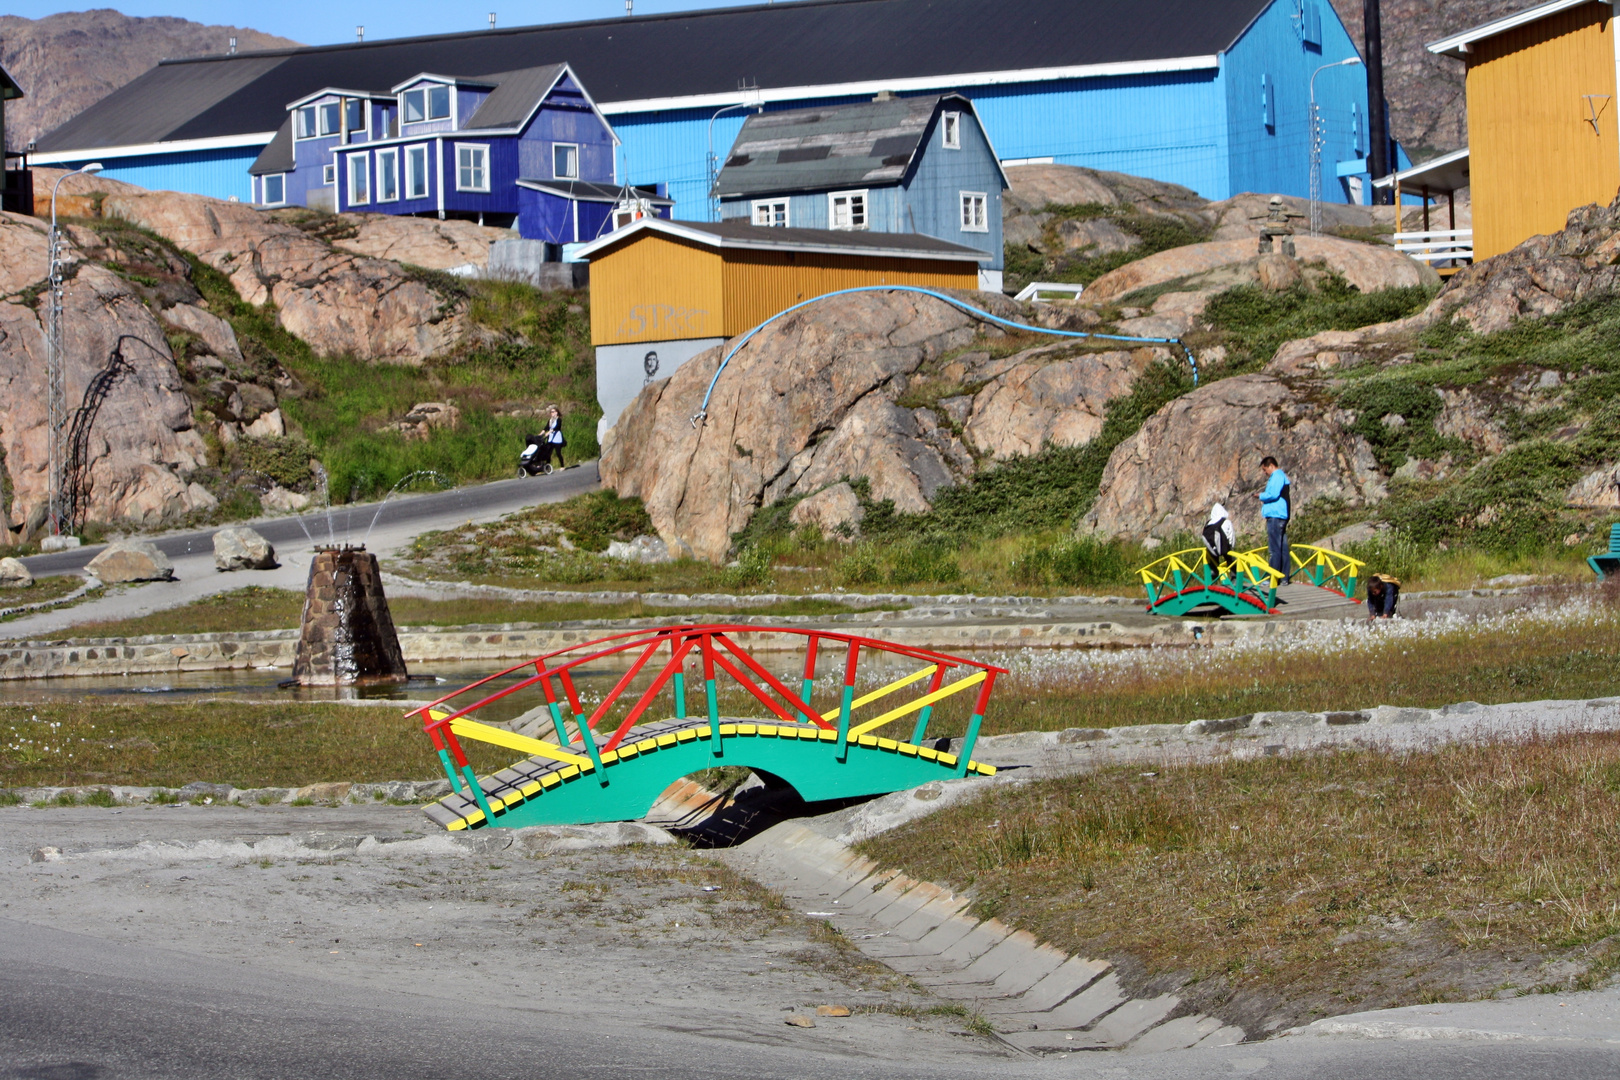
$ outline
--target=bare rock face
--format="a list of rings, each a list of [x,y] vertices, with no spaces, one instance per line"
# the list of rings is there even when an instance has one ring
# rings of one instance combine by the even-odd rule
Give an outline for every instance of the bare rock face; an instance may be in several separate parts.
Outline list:
[[[1324,410],[1279,378],[1263,373],[1234,377],[1205,386],[1166,405],[1114,451],[1104,472],[1099,497],[1085,524],[1107,535],[1162,536],[1199,528],[1212,502],[1223,502],[1240,530],[1256,528],[1259,520],[1258,494],[1265,484],[1259,461],[1268,454],[1276,456],[1290,477],[1298,506],[1318,497],[1335,496],[1354,506],[1384,497],[1386,491],[1369,444],[1345,430],[1353,417],[1335,410]]]
[[[244,359],[233,327],[225,320],[191,304],[181,303],[165,309],[162,314],[164,321],[175,328],[191,334],[198,338],[214,357],[240,362]]]
[[[1307,233],[1309,225],[1309,201],[1296,196],[1276,196],[1262,193],[1244,192],[1222,201],[1207,204],[1204,210],[1214,226],[1212,241],[1258,237],[1269,215],[1271,198],[1280,197],[1288,221],[1300,235]],[[1320,206],[1322,232],[1331,236],[1339,230],[1352,230],[1358,233],[1375,232],[1393,232],[1394,207],[1373,207],[1324,202]]]
[[[1042,349],[985,386],[974,398],[971,415],[963,429],[970,443],[999,459],[1036,454],[1046,445],[1083,446],[1101,431],[1107,401],[1128,394],[1137,377],[1153,362],[1155,354],[1148,349],[1091,354],[1042,364]]]
[[[864,511],[854,490],[848,482],[841,482],[804,499],[795,505],[790,514],[790,522],[796,526],[815,525],[825,537],[846,541],[854,540],[859,534],[859,527],[864,518]]]
[[[400,421],[391,426],[409,440],[427,440],[433,429],[440,428],[452,430],[460,426],[460,410],[455,405],[443,402],[425,402],[416,404]]]
[[[80,490],[85,518],[150,527],[200,508],[187,478],[206,458],[205,444],[193,427],[192,411],[161,326],[124,280],[97,266],[79,263],[73,269],[64,288],[64,376],[69,413],[85,403],[87,390],[94,380],[103,392],[94,396],[83,451]],[[15,525],[42,518],[48,497],[48,408],[43,295],[32,303],[0,303],[0,440],[12,486],[11,516]],[[0,214],[0,295],[15,294],[43,281],[47,266],[45,225],[31,218]],[[68,259],[76,263],[80,252],[68,242]]]
[[[448,350],[461,336],[464,321],[458,308],[449,307],[438,294],[391,262],[336,250],[293,226],[279,223],[247,205],[174,192],[117,192],[102,199],[101,212],[152,230],[227,275],[244,300],[256,305],[274,302],[282,326],[323,355],[349,354],[363,359],[415,363]]]
[[[1091,304],[1107,303],[1137,290],[1230,267],[1257,265],[1260,257],[1254,239],[1235,239],[1183,246],[1145,257],[1100,277],[1086,291],[1083,298]],[[1323,236],[1300,236],[1295,238],[1298,260],[1304,264],[1321,264],[1336,272],[1362,292],[1438,283],[1438,275],[1431,269],[1390,248]]]
[[[87,570],[105,584],[146,581],[169,580],[173,577],[172,564],[166,555],[149,541],[122,540],[111,543],[87,564]]]
[[[363,256],[405,263],[430,269],[445,270],[470,265],[484,267],[488,264],[491,245],[498,240],[512,238],[515,234],[510,230],[481,226],[471,221],[449,220],[444,221],[384,214],[337,214],[341,221],[352,223],[357,231],[353,237],[334,241],[334,247]]]
[[[249,569],[274,569],[277,565],[274,548],[262,535],[248,527],[230,527],[217,531],[212,538],[216,570],[227,572]]]
[[[1613,510],[1620,507],[1620,466],[1610,464],[1591,472],[1572,485],[1566,495],[1566,505],[1577,508],[1604,510]]]

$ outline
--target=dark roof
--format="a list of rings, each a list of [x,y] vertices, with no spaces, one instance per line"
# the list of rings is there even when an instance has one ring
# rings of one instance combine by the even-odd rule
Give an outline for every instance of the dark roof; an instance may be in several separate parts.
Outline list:
[[[582,181],[520,178],[517,182],[519,186],[554,193],[570,199],[591,202],[617,202],[626,189],[623,185]],[[635,198],[642,199],[654,206],[674,206],[674,200],[658,194],[654,188],[637,186],[631,189]]]
[[[937,258],[975,262],[988,261],[993,257],[984,251],[921,234],[767,227],[736,220],[714,223],[646,218],[594,242],[579,254],[588,256],[644,231],[653,231],[687,238],[716,247],[736,249],[775,249],[834,254],[840,253],[873,256]]]
[[[1214,54],[1230,46],[1270,0],[803,0],[796,2],[222,56],[163,63],[40,139],[39,150],[68,150],[268,132],[280,127],[285,104],[326,85],[391,86],[419,72],[516,70],[544,61],[567,62],[599,104],[736,92],[740,80],[768,89],[920,78],[948,79],[975,73],[1161,60]]]
[[[941,102],[953,102],[969,113],[972,105],[963,97],[946,96],[898,98],[832,107],[754,114],[747,118],[718,177],[715,190],[722,197],[823,190],[860,185],[898,183],[904,178]]]
[[[0,67],[0,101],[18,99],[25,96],[23,91],[4,69]]]
[[[271,140],[249,169],[250,175],[262,175],[289,172],[295,168],[292,131],[292,117],[288,116]]]
[[[496,86],[464,126],[463,130],[503,129],[517,127],[528,119],[566,69],[566,64],[556,63],[481,77]]]

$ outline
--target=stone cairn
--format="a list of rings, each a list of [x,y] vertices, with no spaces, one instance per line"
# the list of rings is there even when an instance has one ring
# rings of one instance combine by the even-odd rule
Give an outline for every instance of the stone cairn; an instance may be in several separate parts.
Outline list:
[[[344,547],[318,549],[312,558],[292,683],[305,686],[398,683],[409,678],[384,591],[377,559],[362,546]]]
[[[1281,253],[1290,258],[1296,257],[1294,230],[1288,221],[1281,198],[1274,195],[1269,202],[1269,212],[1266,222],[1262,225],[1258,242],[1258,250],[1261,255],[1272,253],[1275,246],[1280,246]]]

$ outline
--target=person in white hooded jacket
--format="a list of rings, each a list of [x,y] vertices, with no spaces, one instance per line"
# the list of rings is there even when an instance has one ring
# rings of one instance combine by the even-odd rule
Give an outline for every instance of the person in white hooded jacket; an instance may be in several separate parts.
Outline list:
[[[1223,575],[1229,573],[1230,554],[1235,543],[1235,535],[1233,526],[1223,505],[1217,502],[1212,506],[1208,521],[1202,530],[1203,539],[1213,564],[1219,573]]]

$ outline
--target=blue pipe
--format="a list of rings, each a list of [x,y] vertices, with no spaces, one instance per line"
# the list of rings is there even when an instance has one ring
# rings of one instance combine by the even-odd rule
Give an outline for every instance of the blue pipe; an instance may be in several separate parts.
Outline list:
[[[1185,352],[1192,370],[1194,386],[1198,385],[1198,368],[1195,353],[1178,338],[1162,338],[1116,335],[1060,330],[1028,325],[999,317],[942,292],[918,286],[883,285],[848,288],[821,295],[795,304],[758,324],[741,337],[725,354],[707,389],[700,410],[690,419],[694,428],[706,420],[708,404],[719,378],[735,354],[766,326],[788,314],[814,303],[836,296],[869,292],[909,292],[933,297],[946,302],[978,318],[1005,327],[1058,337],[1083,338],[1137,343],[1174,344]]]

